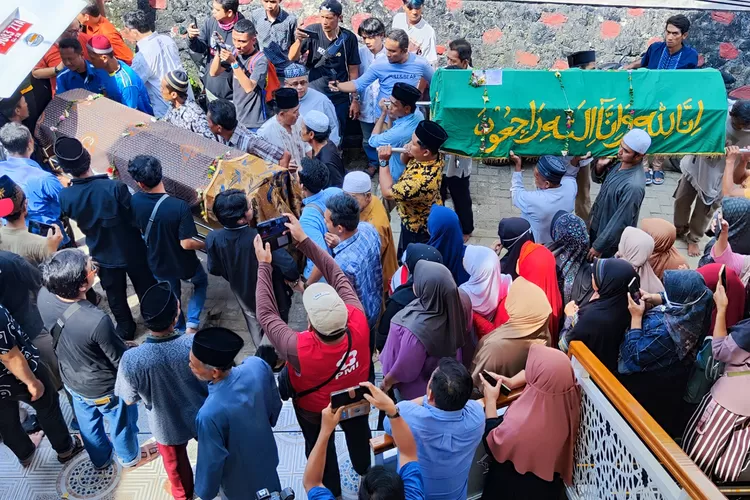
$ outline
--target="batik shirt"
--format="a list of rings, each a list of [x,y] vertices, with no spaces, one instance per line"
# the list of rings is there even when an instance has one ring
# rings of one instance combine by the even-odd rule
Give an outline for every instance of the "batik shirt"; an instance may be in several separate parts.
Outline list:
[[[173,125],[190,131],[212,140],[215,140],[215,136],[210,130],[205,113],[195,101],[188,100],[179,107],[171,107],[163,117],[163,120]]]
[[[0,305],[0,354],[5,355],[9,353],[14,347],[18,348],[26,360],[31,370],[35,372],[37,368],[39,359],[39,352],[6,308]],[[10,396],[17,395],[26,391],[26,386],[13,375],[4,364],[0,363],[0,400]]]
[[[436,204],[441,205],[440,188],[444,163],[441,155],[435,160],[424,163],[411,159],[398,182],[393,185],[392,190],[393,199],[397,202],[397,210],[403,224],[409,231],[416,232],[426,230],[427,221],[432,205]]]

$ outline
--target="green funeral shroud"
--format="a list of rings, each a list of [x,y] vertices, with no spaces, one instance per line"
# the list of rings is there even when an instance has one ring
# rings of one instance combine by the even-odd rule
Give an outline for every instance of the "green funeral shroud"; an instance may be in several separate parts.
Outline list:
[[[444,127],[449,137],[443,148],[454,153],[474,157],[508,157],[510,149],[523,156],[557,155],[584,155],[590,150],[595,157],[615,156],[622,137],[633,127],[646,130],[653,139],[648,154],[724,154],[725,126],[728,108],[725,85],[717,70],[637,70],[633,71],[565,70],[500,70],[495,70],[494,76],[485,78],[484,83],[502,83],[481,85],[476,74],[472,85],[472,70],[438,69],[431,82],[432,118]]]

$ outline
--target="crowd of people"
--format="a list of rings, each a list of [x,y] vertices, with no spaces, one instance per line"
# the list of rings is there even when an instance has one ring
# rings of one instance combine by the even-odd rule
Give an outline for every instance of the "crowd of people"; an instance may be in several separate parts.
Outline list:
[[[341,481],[333,432],[341,427],[354,471],[361,475],[360,498],[417,499],[465,499],[475,450],[483,445],[489,461],[482,498],[558,498],[564,484],[572,483],[581,394],[566,353],[572,341],[582,342],[715,482],[733,482],[747,472],[750,453],[750,323],[746,291],[750,274],[750,195],[745,147],[750,145],[750,100],[730,104],[726,121],[727,155],[682,157],[673,221],[638,218],[648,184],[663,184],[664,158],[647,159],[652,137],[636,127],[624,135],[615,158],[541,156],[533,167],[534,191],[524,187],[524,160],[512,153],[510,196],[522,216],[500,219],[494,248],[466,244],[474,229],[469,183],[474,160],[440,152],[449,135],[418,106],[438,62],[435,30],[423,19],[421,0],[407,0],[388,31],[381,19],[367,18],[354,33],[341,26],[343,9],[338,0],[323,0],[319,22],[303,27],[274,0],[242,16],[238,0],[213,0],[211,15],[186,27],[191,54],[202,66],[202,92],[192,86],[171,36],[155,32],[145,11],[127,12],[119,32],[104,15],[102,1],[87,6],[31,73],[36,81],[48,80],[53,93],[83,88],[291,170],[304,195],[301,215],[287,214],[286,229],[302,259],[262,241],[248,192],[231,188],[218,194],[211,209],[222,227],[199,239],[188,203],[166,193],[160,160],[150,155],[135,156],[127,167],[138,191],[108,177],[77,138],[59,137],[53,147],[59,172],[41,164],[29,120],[28,87],[0,102],[0,348],[0,436],[24,467],[32,464],[41,428],[63,464],[85,450],[95,469],[137,468],[161,456],[175,498],[246,498],[261,489],[280,490],[278,449],[273,434],[284,400],[291,400],[304,439],[307,462],[303,482],[309,499],[339,498]],[[201,325],[210,274],[224,278],[236,298],[257,354],[236,364],[243,337],[228,329]],[[685,43],[691,25],[684,15],[667,19],[664,42],[655,43],[630,68],[674,70],[697,67],[697,53]],[[380,412],[379,424],[399,447],[398,469],[371,465],[369,418],[331,402],[340,393],[360,394]],[[357,120],[368,168],[347,172],[339,148]],[[448,69],[472,68],[471,44],[458,38],[447,46]],[[707,231],[714,235],[695,271],[673,246],[678,237],[687,239],[689,255],[699,255],[698,241]],[[301,293],[308,324],[303,332],[288,326],[293,293]],[[134,287],[147,333],[136,344],[136,324],[127,295],[128,279]],[[139,403],[143,404],[156,444],[138,446]],[[571,68],[595,69],[596,53],[587,49],[567,57]],[[501,387],[524,390],[504,414],[497,416]],[[74,414],[71,433],[60,409],[60,393],[68,399]],[[68,219],[85,235],[88,254],[77,248]],[[194,473],[186,451],[191,438],[199,442]],[[389,219],[395,207],[402,224],[397,242]],[[105,312],[93,287],[98,279],[112,315]],[[602,184],[592,206],[591,181]],[[376,386],[376,363],[382,366],[382,381]],[[207,252],[205,269],[195,251]],[[193,288],[184,304],[182,286]]]

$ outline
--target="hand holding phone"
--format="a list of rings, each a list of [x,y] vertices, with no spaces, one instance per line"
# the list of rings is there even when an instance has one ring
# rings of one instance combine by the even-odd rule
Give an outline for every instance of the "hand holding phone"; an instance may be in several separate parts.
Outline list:
[[[330,398],[332,410],[342,409],[341,420],[345,420],[360,416],[369,414],[370,410],[370,403],[366,400],[365,395],[370,395],[370,391],[368,387],[364,386],[356,386],[331,393]]]
[[[492,387],[496,387],[499,380],[494,378],[490,373],[485,370],[481,371],[481,375]],[[508,386],[501,382],[500,387],[500,393],[505,396],[510,394],[511,390]]]
[[[276,218],[261,222],[257,224],[257,228],[258,232],[261,237],[263,244],[269,243],[272,251],[274,251],[289,244],[291,241],[288,234],[285,234],[287,230],[286,224],[290,222],[289,216],[282,216]]]
[[[638,277],[633,277],[628,286],[628,292],[633,300],[636,304],[640,304],[641,297],[640,290],[639,281]]]

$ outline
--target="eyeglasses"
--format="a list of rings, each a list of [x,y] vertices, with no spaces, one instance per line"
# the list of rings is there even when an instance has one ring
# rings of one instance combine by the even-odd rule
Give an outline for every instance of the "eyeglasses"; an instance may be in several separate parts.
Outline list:
[[[99,267],[96,263],[92,261],[90,265],[91,266],[91,270],[88,274],[87,272],[87,278],[97,273],[99,268]]]

